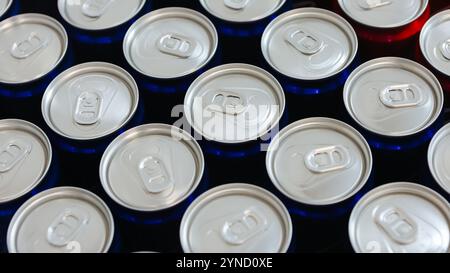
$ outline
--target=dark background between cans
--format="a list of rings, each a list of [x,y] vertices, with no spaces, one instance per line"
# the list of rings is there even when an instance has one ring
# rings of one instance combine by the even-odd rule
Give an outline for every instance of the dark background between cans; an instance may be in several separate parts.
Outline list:
[[[342,252],[347,253],[352,251],[347,232],[348,213],[336,220],[320,220],[308,219],[292,214],[294,233],[291,252]],[[182,251],[179,239],[179,229],[180,219],[173,221],[145,225],[128,222],[115,215],[118,236],[119,246],[112,251],[126,253],[139,251],[176,252]],[[205,156],[208,175],[208,186],[203,191],[219,185],[236,182],[253,184],[265,187],[280,196],[270,183],[265,166],[265,154],[248,159],[224,160]],[[57,155],[60,165],[60,179],[57,186],[75,186],[87,188],[107,200],[106,194],[101,187],[98,172],[100,156],[72,156],[62,153]],[[381,164],[374,166],[373,187],[390,182],[403,181],[419,182],[440,191],[429,173],[426,161],[426,147],[415,151],[414,158],[397,162],[395,167],[387,168]],[[260,48],[253,48],[241,47],[231,40],[221,44],[221,48],[224,58],[221,63],[235,62],[237,60],[243,60],[247,63],[260,66],[261,62]],[[42,13],[47,14],[63,22],[57,10],[57,0],[21,0],[21,13]],[[179,6],[192,7],[193,0],[178,1],[168,0],[152,0],[152,9],[173,6]],[[331,9],[330,1],[324,0],[306,1],[294,0],[293,7],[314,6]],[[75,64],[93,61],[94,52],[101,49],[93,46],[92,51],[75,52]],[[169,116],[165,117],[160,115],[146,115],[144,123],[169,123],[173,121]],[[119,51],[99,60],[118,64],[124,64],[123,52]],[[5,114],[0,110],[0,118],[18,118]],[[337,113],[328,115],[333,118],[344,119]],[[293,122],[299,118],[291,115],[288,121]],[[375,163],[382,162],[384,158],[375,158]],[[420,162],[415,164],[418,168],[411,167],[413,161]],[[169,114],[173,105],[167,105]],[[445,108],[449,107],[446,97]],[[301,117],[308,116],[308,113],[303,113]],[[381,157],[390,155],[376,154]],[[150,107],[146,103],[145,108]],[[361,56],[362,61],[366,58]],[[0,236],[5,237],[5,233]]]

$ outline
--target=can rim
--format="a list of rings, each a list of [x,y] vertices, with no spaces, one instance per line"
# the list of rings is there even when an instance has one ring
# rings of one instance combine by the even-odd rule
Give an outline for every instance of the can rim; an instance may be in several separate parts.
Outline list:
[[[344,18],[338,14],[325,9],[307,7],[309,8],[299,8],[288,11],[280,15],[271,22],[265,29],[261,39],[261,50],[265,60],[270,66],[273,69],[284,76],[294,80],[307,81],[316,81],[329,79],[338,75],[348,68],[355,60],[359,49],[359,42],[358,37],[352,25]],[[346,64],[340,69],[332,73],[325,77],[308,77],[300,78],[292,74],[288,75],[278,69],[270,60],[268,53],[268,42],[276,25],[281,23],[289,18],[302,13],[302,12],[325,16],[334,21],[329,21],[340,27],[349,39],[353,47],[352,55],[350,53]]]
[[[87,62],[72,67],[64,71],[55,78],[52,81],[48,86],[42,98],[41,107],[41,113],[47,125],[52,131],[65,138],[78,141],[89,141],[101,139],[115,133],[132,120],[137,110],[139,102],[139,87],[131,74],[124,69],[114,64],[103,62]],[[126,120],[125,120],[114,128],[96,137],[78,137],[70,136],[62,132],[53,124],[50,111],[50,105],[55,95],[58,90],[56,88],[59,82],[77,75],[83,71],[90,72],[90,71],[101,70],[107,72],[111,72],[115,71],[116,76],[122,79],[129,87],[129,92],[132,97],[132,106],[129,114]]]
[[[201,75],[192,82],[186,93],[184,104],[184,111],[186,119],[195,132],[199,134],[209,141],[225,144],[242,144],[251,142],[264,136],[280,123],[286,108],[286,100],[283,87],[275,77],[267,71],[259,67],[253,65],[241,63],[228,63],[230,64],[225,64],[212,68]],[[194,89],[201,82],[210,77],[215,77],[213,76],[231,70],[246,70],[256,76],[263,76],[266,80],[271,82],[274,88],[274,94],[280,103],[279,108],[279,115],[274,119],[269,128],[258,133],[255,140],[248,139],[240,141],[226,140],[216,140],[210,136],[206,136],[193,120],[192,117],[191,112],[193,104],[190,103],[192,99],[191,97],[195,95],[196,90]]]
[[[440,12],[432,16],[426,23],[423,27],[421,31],[419,41],[420,47],[422,54],[430,65],[435,69],[447,76],[450,76],[450,72],[442,69],[435,66],[434,62],[429,55],[430,54],[426,54],[427,51],[425,46],[427,33],[428,32],[435,26],[435,24],[445,21],[446,19],[450,21],[450,9],[448,9]]]
[[[3,11],[0,11],[0,18],[8,12],[11,7],[12,4],[14,0],[8,0],[8,2],[6,6]]]
[[[398,193],[413,194],[421,197],[429,201],[441,210],[442,214],[447,218],[448,225],[450,226],[450,205],[440,194],[429,188],[419,184],[408,182],[396,182],[394,183],[387,184],[374,189],[361,198],[354,208],[350,216],[348,228],[348,232],[351,244],[355,252],[362,253],[360,246],[356,238],[357,224],[359,217],[366,205],[370,204],[373,201],[387,194]]]
[[[439,185],[445,191],[450,194],[450,186],[445,183],[440,179],[435,166],[433,163],[434,162],[433,158],[437,148],[443,138],[447,136],[450,136],[450,123],[442,127],[435,135],[431,141],[431,142],[428,149],[428,165],[431,173],[434,179]]]
[[[242,183],[230,183],[232,184],[227,184],[213,188],[200,195],[197,199],[193,201],[186,211],[182,219],[180,226],[180,239],[183,251],[186,253],[193,253],[190,243],[189,236],[189,227],[196,212],[200,209],[204,203],[219,197],[236,193],[242,195],[244,194],[256,197],[262,200],[267,201],[281,217],[283,223],[285,236],[280,248],[279,253],[286,253],[290,246],[292,240],[293,228],[292,220],[288,210],[278,197],[277,198],[274,194],[263,188],[254,185]]]
[[[48,137],[43,130],[34,124],[24,120],[16,119],[5,119],[0,121],[0,128],[6,126],[20,127],[23,129],[28,129],[31,134],[32,132],[34,136],[38,137],[42,144],[45,146],[47,154],[47,162],[43,171],[40,177],[32,184],[28,188],[21,192],[9,198],[5,198],[0,200],[0,205],[3,204],[14,201],[28,194],[40,184],[46,177],[51,167],[53,159],[53,151],[51,143]]]
[[[28,21],[32,18],[48,22],[53,25],[52,27],[63,39],[63,47],[64,47],[58,60],[54,65],[52,69],[46,73],[42,73],[33,79],[24,81],[10,81],[0,80],[0,84],[13,85],[18,85],[31,83],[40,80],[52,72],[55,68],[59,66],[64,59],[67,53],[69,44],[68,43],[68,35],[63,25],[55,19],[51,17],[44,14],[36,13],[25,13],[10,17],[0,22],[0,29],[6,27],[3,25],[9,25],[20,24]]]
[[[343,99],[347,112],[358,125],[364,129],[372,133],[383,137],[396,138],[400,138],[409,136],[413,136],[424,131],[435,123],[439,118],[444,107],[444,95],[442,87],[439,81],[433,73],[421,64],[404,58],[394,57],[383,57],[381,58],[371,60],[361,65],[352,72],[346,81],[343,92]],[[374,66],[381,67],[393,66],[398,68],[407,69],[411,72],[419,76],[428,82],[433,89],[436,100],[436,106],[431,119],[423,126],[419,129],[412,132],[394,133],[396,132],[386,133],[379,132],[364,124],[359,119],[353,111],[353,105],[350,99],[350,95],[352,91],[352,86],[354,81],[358,80],[360,75],[371,71]]]
[[[95,194],[82,188],[70,187],[58,187],[44,191],[34,196],[24,203],[15,213],[8,227],[7,236],[7,244],[8,252],[13,253],[18,253],[16,242],[18,229],[23,223],[27,216],[36,206],[45,202],[57,199],[59,197],[65,197],[78,198],[90,203],[92,205],[96,207],[103,216],[109,226],[107,227],[109,234],[105,239],[104,249],[100,252],[104,253],[108,252],[113,242],[115,231],[114,218],[109,208],[103,200]]]
[[[169,7],[167,8],[163,8],[152,11],[143,16],[134,22],[128,30],[124,37],[122,49],[125,58],[127,62],[135,71],[144,76],[155,79],[168,80],[175,80],[194,74],[209,64],[216,54],[219,46],[219,36],[217,30],[211,20],[204,15],[194,10],[180,7]],[[205,27],[209,31],[212,38],[211,42],[212,48],[211,52],[202,65],[174,77],[167,76],[167,77],[156,76],[141,70],[134,63],[129,53],[130,41],[134,39],[135,33],[141,24],[145,24],[148,20],[150,22],[155,17],[162,17],[173,14],[178,15],[182,14],[182,15],[191,19],[196,19],[195,21]]]
[[[199,1],[204,9],[211,15],[216,18],[229,23],[254,23],[265,19],[269,17],[277,12],[286,4],[286,0],[277,0],[279,1],[279,5],[273,10],[257,17],[253,18],[250,20],[233,20],[224,16],[221,16],[211,10],[205,2],[207,0],[199,0]]]
[[[367,23],[364,22],[360,20],[356,20],[352,15],[347,9],[344,9],[344,1],[346,0],[338,0],[338,5],[339,3],[340,8],[346,15],[359,24],[360,24],[367,27],[379,29],[392,29],[401,27],[406,26],[410,24],[415,21],[423,15],[427,9],[429,5],[429,0],[421,0],[423,4],[422,4],[421,8],[416,16],[409,20],[405,22],[389,25],[383,26],[379,26]]]
[[[320,117],[315,118],[307,118],[293,123],[284,128],[272,141],[268,149],[266,156],[266,170],[274,186],[284,195],[290,199],[301,204],[317,206],[325,206],[338,204],[349,199],[362,190],[369,180],[373,169],[373,160],[371,148],[365,138],[355,129],[349,125],[341,121],[335,119]],[[284,188],[280,183],[275,174],[275,170],[273,163],[276,149],[273,145],[278,145],[282,141],[294,133],[298,132],[301,129],[307,128],[312,125],[321,126],[327,125],[330,128],[341,132],[345,130],[347,136],[355,142],[359,146],[366,161],[365,173],[357,187],[351,192],[345,196],[334,200],[333,202],[321,202],[300,200]]]
[[[123,207],[138,212],[157,212],[177,206],[186,200],[198,187],[202,181],[205,169],[205,161],[203,153],[200,146],[196,140],[184,130],[174,126],[160,123],[155,123],[151,124],[147,124],[132,128],[119,136],[108,146],[103,155],[99,167],[99,175],[102,186],[105,191],[112,200]],[[183,143],[188,147],[196,162],[198,170],[190,190],[183,196],[177,199],[176,201],[169,204],[165,204],[157,208],[143,208],[128,204],[115,194],[114,190],[110,187],[108,171],[110,163],[116,152],[121,146],[123,144],[134,137],[138,137],[141,135],[150,135],[154,133],[162,134],[173,137],[174,132],[179,137],[184,140]]]
[[[141,2],[140,6],[138,8],[134,14],[125,20],[120,21],[115,23],[114,25],[104,28],[100,27],[96,27],[92,28],[84,27],[83,26],[72,21],[67,17],[66,12],[63,12],[67,0],[58,0],[58,11],[60,15],[64,20],[67,23],[73,27],[85,31],[93,32],[96,31],[106,31],[111,30],[125,24],[131,20],[137,15],[141,12],[146,3],[147,0],[140,0]]]

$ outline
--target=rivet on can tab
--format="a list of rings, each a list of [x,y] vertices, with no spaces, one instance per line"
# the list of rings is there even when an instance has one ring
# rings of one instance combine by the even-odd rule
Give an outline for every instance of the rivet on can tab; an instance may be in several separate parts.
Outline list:
[[[340,145],[335,146],[331,146],[317,149],[312,151],[306,155],[305,160],[305,164],[308,169],[313,172],[318,173],[327,173],[344,169],[348,168],[352,164],[352,159],[350,153],[346,147]]]
[[[421,91],[420,91],[419,87],[413,84],[404,84],[400,85],[396,85],[390,86],[380,91],[380,96],[381,102],[386,106],[390,108],[408,108],[417,106],[421,104],[423,100],[423,96]]]
[[[300,52],[306,55],[313,55],[319,52],[323,48],[325,47],[325,43],[321,39],[310,32],[304,29],[296,27],[287,31],[285,38],[287,42]]]
[[[440,49],[443,56],[443,57],[449,61],[450,61],[450,39],[447,40],[443,42],[441,47]]]
[[[224,4],[229,8],[235,10],[241,10],[246,8],[249,3],[250,0],[224,0]]]
[[[416,222],[404,212],[401,209],[393,207],[386,208],[381,208],[376,212],[375,217],[375,221],[379,226],[389,237],[391,239],[397,243],[404,245],[413,243],[417,240],[418,230],[418,226]]]
[[[23,141],[19,139],[15,139],[6,144],[0,151],[0,174],[5,173],[10,171],[23,160],[29,155],[32,149],[32,145],[30,143]],[[2,181],[4,177],[0,176],[0,181]]]
[[[28,37],[24,39],[13,44],[11,48],[11,54],[14,58],[19,59],[26,59],[33,55],[48,45],[48,40],[42,37],[33,31],[32,33],[30,33]]]
[[[382,0],[358,0],[358,2],[359,6],[365,10],[370,10],[381,7],[382,7],[393,4],[392,3],[392,1]]]
[[[225,241],[226,242],[233,245],[243,245],[252,238],[257,235],[263,232],[268,228],[269,224],[267,219],[262,212],[261,212],[256,208],[248,208],[244,212],[231,216],[231,219],[226,221],[222,229],[222,236]]]
[[[77,235],[81,232],[83,228],[89,221],[89,215],[82,210],[78,208],[72,208],[66,210],[58,216],[50,226],[47,231],[47,239],[49,243],[58,247],[66,246],[75,239]]]
[[[98,18],[104,15],[106,11],[112,3],[115,0],[86,0],[81,7],[82,12],[85,16],[93,18]]]
[[[171,55],[182,58],[187,58],[191,57],[197,47],[197,42],[187,37],[175,33],[171,33],[162,36],[159,41],[158,46],[159,50],[163,53]]]

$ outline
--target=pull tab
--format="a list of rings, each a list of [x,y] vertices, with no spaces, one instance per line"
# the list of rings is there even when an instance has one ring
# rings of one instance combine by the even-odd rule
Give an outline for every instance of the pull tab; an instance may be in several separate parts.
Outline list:
[[[144,184],[146,190],[150,193],[154,194],[158,194],[168,190],[172,188],[174,184],[173,180],[171,179],[163,162],[159,159],[155,157],[151,156],[144,159],[140,162],[139,169],[139,173]]]
[[[13,140],[2,147],[0,154],[0,173],[5,173],[11,170],[28,155],[31,151],[31,144],[18,140]]]
[[[375,221],[391,239],[395,242],[403,245],[410,244],[415,242],[418,234],[418,227],[416,223],[405,213],[401,210],[397,208],[389,208],[382,211],[376,215]]]
[[[176,34],[171,33],[163,36],[160,39],[158,45],[159,50],[164,53],[167,54],[182,58],[188,58],[194,53],[196,46],[197,48],[197,43],[193,40],[189,38]]]
[[[318,173],[326,173],[341,170],[349,167],[351,163],[351,157],[350,153],[347,148],[337,145],[339,146],[331,146],[314,150],[309,153],[305,158],[305,164],[308,169],[313,172]]]
[[[450,60],[450,39],[442,43],[441,47],[440,48],[442,54],[444,58],[448,60],[449,62]]]
[[[87,91],[89,92],[84,92],[78,97],[77,102],[75,109],[74,118],[75,122],[80,125],[92,125],[96,123],[100,120],[100,117],[102,101],[100,94],[93,92]]]
[[[392,1],[380,0],[358,0],[358,2],[361,8],[362,8],[365,10],[370,10],[381,7],[386,6],[392,4]]]
[[[25,59],[36,53],[38,51],[42,49],[47,46],[48,42],[47,40],[43,40],[37,33],[32,33],[24,40],[20,41],[13,44],[11,50],[11,54],[14,58],[19,59]]]
[[[285,36],[286,41],[290,44],[296,49],[300,52],[305,55],[312,55],[317,53],[324,47],[324,43],[322,40],[311,33],[305,30],[300,29],[296,29],[288,32]]]
[[[222,228],[222,232],[221,233],[224,240],[228,243],[234,245],[241,245],[247,242],[248,240],[261,233],[264,232],[268,225],[267,218],[260,212],[257,209],[251,208],[240,214],[235,215],[228,221],[226,221]]]
[[[238,115],[244,112],[248,108],[243,98],[239,95],[237,93],[225,91],[221,91],[215,95],[212,101],[212,105],[209,110],[229,115]]]
[[[83,14],[88,17],[94,18],[98,18],[105,14],[105,13],[108,8],[112,3],[115,0],[86,0],[83,4],[81,8]]]
[[[50,226],[47,231],[47,239],[49,243],[55,246],[60,247],[67,246],[70,242],[74,240],[75,238],[86,224],[88,223],[89,219],[88,215],[82,210],[78,208],[74,208],[66,210],[57,217]]]
[[[224,3],[228,8],[236,10],[240,10],[245,9],[249,2],[249,0],[224,0]]]
[[[382,103],[386,106],[390,108],[405,108],[418,106],[422,101],[422,94],[420,90],[417,86],[409,84],[405,84],[403,85],[398,85],[390,86],[380,92],[380,98]]]

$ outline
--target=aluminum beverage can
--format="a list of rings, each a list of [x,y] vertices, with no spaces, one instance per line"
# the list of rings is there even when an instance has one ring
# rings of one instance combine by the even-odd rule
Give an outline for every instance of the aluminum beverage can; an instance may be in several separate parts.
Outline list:
[[[21,10],[20,5],[20,1],[18,0],[0,0],[0,21],[7,18],[18,14]]]
[[[433,178],[434,178],[434,182],[433,186],[437,186],[441,189],[436,189],[444,192],[442,195],[449,199],[450,195],[450,169],[446,163],[450,150],[450,126],[448,123],[436,133],[429,146],[428,151],[428,167]]]
[[[194,201],[188,209],[183,217],[180,228],[180,236],[182,248],[185,253],[284,253],[288,251],[291,244],[293,229],[291,218],[286,208],[280,200],[271,193],[262,188],[247,184],[229,184],[214,188],[203,194]]]
[[[391,183],[375,189],[363,197],[354,209],[349,221],[349,237],[355,252],[360,253],[448,253],[450,249],[450,205],[442,196],[430,189],[414,183]]]
[[[366,0],[339,0],[335,2],[335,9],[339,12],[346,15],[351,21],[359,37],[361,52],[361,56],[364,56],[366,60],[382,57],[391,56],[411,58],[415,55],[413,51],[418,39],[419,34],[423,26],[430,16],[429,0],[410,0],[406,1],[402,0],[382,0],[378,1]]]

